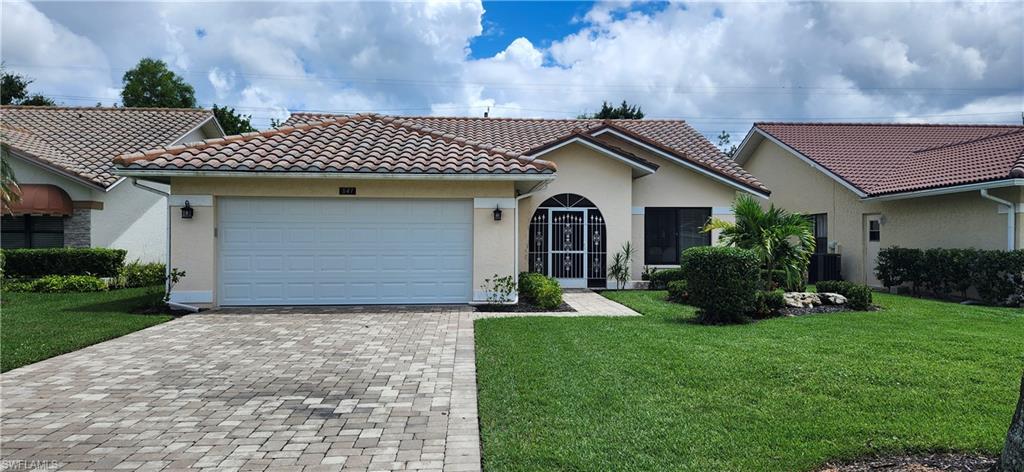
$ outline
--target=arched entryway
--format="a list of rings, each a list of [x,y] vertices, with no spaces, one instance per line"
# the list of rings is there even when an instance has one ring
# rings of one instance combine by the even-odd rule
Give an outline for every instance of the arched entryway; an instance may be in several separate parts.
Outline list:
[[[591,201],[579,195],[566,193],[554,196],[544,201],[535,212],[530,222],[528,255],[530,271],[544,274],[558,279],[562,286],[567,288],[606,287],[606,268],[607,238],[604,219],[601,213]]]

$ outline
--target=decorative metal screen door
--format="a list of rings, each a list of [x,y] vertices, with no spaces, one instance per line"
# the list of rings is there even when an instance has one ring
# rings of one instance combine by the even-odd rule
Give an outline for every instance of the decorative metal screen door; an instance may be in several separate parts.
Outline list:
[[[564,288],[598,287],[603,289],[606,285],[606,245],[605,222],[599,210],[586,198],[573,194],[561,194],[550,198],[540,205],[530,221],[528,254],[529,270],[556,278]]]
[[[548,266],[551,272],[550,276],[556,278],[563,287],[570,288],[586,288],[586,279],[588,258],[586,257],[587,249],[587,222],[585,209],[549,209],[550,229],[549,233],[550,241],[549,261]]]

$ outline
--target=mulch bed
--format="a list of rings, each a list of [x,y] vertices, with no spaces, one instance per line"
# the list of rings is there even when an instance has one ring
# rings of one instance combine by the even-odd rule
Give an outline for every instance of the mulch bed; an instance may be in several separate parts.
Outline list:
[[[484,312],[570,312],[575,312],[576,310],[564,302],[558,307],[554,309],[546,309],[525,302],[521,302],[514,305],[479,305],[475,307],[477,311]]]
[[[162,306],[146,306],[137,308],[129,311],[134,314],[147,315],[170,315],[175,317],[179,317],[192,314],[192,311],[173,309],[168,306],[164,305]]]
[[[818,472],[875,472],[879,471],[894,472],[944,472],[948,471],[967,472],[978,472],[991,470],[997,461],[995,457],[980,455],[951,453],[884,456],[870,457],[848,462],[827,464]]]

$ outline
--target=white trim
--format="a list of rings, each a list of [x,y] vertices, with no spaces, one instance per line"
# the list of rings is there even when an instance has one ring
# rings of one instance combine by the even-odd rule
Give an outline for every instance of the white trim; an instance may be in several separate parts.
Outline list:
[[[213,303],[213,292],[209,290],[186,291],[180,290],[173,290],[171,293],[170,301],[176,303]]]
[[[657,169],[649,167],[619,154],[580,138],[575,137],[559,144],[545,149],[541,151],[525,157],[532,158],[536,158],[570,144],[576,143],[584,145],[602,154],[620,161],[631,167],[645,172],[649,174],[656,172]]]
[[[9,155],[14,157],[28,164],[39,168],[42,170],[56,174],[74,181],[95,190],[106,191],[104,187],[99,184],[83,178],[63,169],[56,165],[37,157],[31,157],[32,155],[21,151],[11,145]]]
[[[712,207],[712,215],[734,215],[733,211],[731,207]]]
[[[212,120],[216,125],[221,134],[213,138],[222,137],[226,135],[223,130],[219,123],[216,119],[211,109],[211,113],[209,117],[201,122],[196,126],[190,129],[185,133],[172,142],[170,145],[174,145],[187,144],[182,141],[189,135],[193,133],[194,131],[202,129],[205,126]]]
[[[516,199],[512,196],[507,198],[473,198],[474,209],[493,209],[499,207],[502,209],[512,209],[516,208]]]
[[[645,215],[645,207],[632,207],[631,211],[633,216],[634,215]]]
[[[190,206],[195,207],[209,207],[213,206],[213,195],[170,195],[167,199],[168,207],[179,207],[184,206],[185,200],[189,201]]]
[[[163,170],[143,171],[137,170],[115,169],[115,173],[119,175],[145,178],[150,177],[213,177],[236,178],[290,178],[350,180],[454,180],[475,181],[486,180],[509,181],[546,181],[555,179],[557,175],[553,173],[547,174],[411,174],[407,173],[395,174],[365,172],[361,173],[323,172],[225,171],[195,171]]]
[[[673,162],[698,172],[737,189],[764,199],[769,199],[768,195],[738,183],[732,180],[707,170],[697,165],[656,148],[648,144],[621,133],[611,128],[606,128],[594,133],[595,136],[607,133],[611,133],[620,138],[645,149]]]
[[[775,138],[766,132],[760,129],[755,126],[752,131],[754,130],[763,137],[767,139],[785,150],[796,156],[807,164],[828,176],[845,187],[863,200],[868,194],[854,186],[850,183],[795,149]],[[743,148],[739,147],[736,154],[739,154]],[[747,143],[747,138],[745,138],[743,143]]]
[[[127,177],[121,177],[120,179],[115,182],[115,183],[104,189],[104,192],[109,192],[122,183],[126,180],[127,180]]]
[[[915,191],[897,193],[873,197],[862,198],[861,201],[881,201],[896,200],[928,196],[974,191],[978,190],[1018,186],[1024,186],[1024,178],[1018,178],[1016,179],[1008,179],[990,182],[978,183]]]

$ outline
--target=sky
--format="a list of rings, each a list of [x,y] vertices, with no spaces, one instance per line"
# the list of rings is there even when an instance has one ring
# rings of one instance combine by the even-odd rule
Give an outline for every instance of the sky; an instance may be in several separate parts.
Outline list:
[[[569,118],[598,109],[603,100],[641,105],[648,118],[685,119],[710,138],[725,130],[738,142],[755,121],[983,122],[1020,123],[1024,104],[1024,3],[1020,2],[666,2],[487,2],[471,1],[341,2],[28,2],[3,0],[0,10],[0,55],[8,69],[35,79],[29,91],[43,93],[66,105],[111,105],[120,101],[121,76],[142,57],[160,58],[195,87],[200,106],[227,105],[253,117],[254,125],[262,129],[293,111],[368,112],[409,115],[483,116]]]

